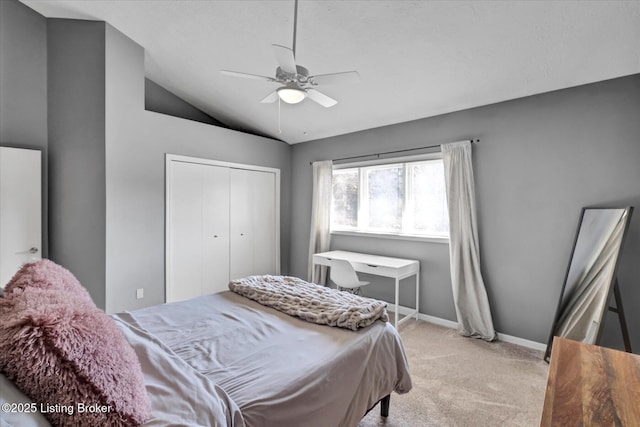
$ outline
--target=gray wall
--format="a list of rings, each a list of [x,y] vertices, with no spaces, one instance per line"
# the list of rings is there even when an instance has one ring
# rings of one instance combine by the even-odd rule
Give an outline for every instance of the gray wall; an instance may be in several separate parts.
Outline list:
[[[632,222],[619,272],[620,283],[634,348],[640,349],[640,284],[640,162],[640,74],[529,97],[487,106],[293,146],[291,272],[304,277],[306,270],[310,212],[311,170],[310,161],[337,158],[434,144],[471,138],[480,138],[480,143],[474,147],[474,159],[482,265],[496,328],[500,332],[534,341],[546,343],[555,311],[581,208],[594,205],[633,205],[639,208]],[[455,321],[448,268],[448,246],[440,244],[338,236],[333,237],[332,248],[357,250],[421,259],[421,312]],[[606,327],[605,344],[620,348],[621,340],[616,315],[609,315]],[[369,292],[392,300],[391,286],[383,280],[371,277],[375,281]],[[413,303],[408,294],[405,302]]]
[[[43,233],[42,252],[44,256],[48,255],[47,173],[48,140],[47,129],[47,55],[46,18],[17,1],[0,1],[0,145],[21,148],[40,149],[43,154]]]
[[[50,169],[50,236],[53,243],[48,257],[70,269],[89,290],[97,305],[111,312],[156,304],[164,301],[164,172],[165,152],[281,168],[281,256],[283,274],[289,270],[290,175],[291,149],[286,143],[145,110],[143,49],[111,27],[101,22],[56,19],[48,20],[15,0],[1,0],[0,29],[0,133],[3,145],[50,149],[50,156],[44,160]],[[135,299],[135,288],[145,288],[145,299]],[[50,115],[47,123],[47,103]]]
[[[48,19],[49,134],[50,194],[50,259],[70,269],[87,289],[98,307],[105,308],[105,240],[106,236],[105,203],[105,24],[100,22],[60,19]]]
[[[281,168],[281,254],[283,273],[288,271],[289,250],[290,176],[291,148],[282,142],[152,112],[144,111],[144,49],[107,24],[106,39],[106,168],[107,286],[107,311],[111,312],[164,302],[164,265],[165,153],[179,154],[234,162]],[[145,300],[135,300],[135,288],[145,287]]]
[[[188,103],[158,84],[145,77],[145,110],[170,115],[176,117],[187,119],[222,127],[227,127],[222,123]]]
[[[46,29],[46,18],[20,3],[16,1],[0,1],[0,142],[18,144],[32,148],[46,149],[47,143],[47,78],[46,55],[47,48]]]

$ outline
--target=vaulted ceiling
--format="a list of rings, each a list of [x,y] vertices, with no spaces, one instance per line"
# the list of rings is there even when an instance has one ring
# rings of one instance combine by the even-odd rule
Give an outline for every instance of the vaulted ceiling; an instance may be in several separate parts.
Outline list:
[[[44,16],[106,21],[145,48],[146,76],[232,128],[263,134],[292,144],[431,116],[640,72],[640,1],[360,1],[352,0],[300,1],[298,9],[296,61],[316,74],[358,70],[361,83],[319,86],[319,90],[339,102],[327,109],[308,99],[297,105],[258,102],[278,87],[277,83],[235,78],[219,74],[222,69],[274,77],[277,64],[270,45],[293,46],[294,1],[92,0],[21,0]]]

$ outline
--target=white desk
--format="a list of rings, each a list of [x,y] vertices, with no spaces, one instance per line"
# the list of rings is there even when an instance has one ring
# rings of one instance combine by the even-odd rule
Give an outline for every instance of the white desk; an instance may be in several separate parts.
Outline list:
[[[395,278],[395,296],[394,305],[395,319],[394,326],[397,328],[399,324],[405,321],[415,314],[417,320],[418,318],[419,302],[419,261],[395,258],[366,254],[337,250],[328,252],[313,254],[313,265],[331,266],[331,259],[338,259],[350,261],[356,271],[379,276]],[[416,297],[415,310],[410,312],[402,319],[398,322],[399,294],[399,286],[400,280],[415,275],[416,279],[415,285],[416,291]],[[314,267],[312,281],[315,283],[317,279],[315,276],[315,269]]]

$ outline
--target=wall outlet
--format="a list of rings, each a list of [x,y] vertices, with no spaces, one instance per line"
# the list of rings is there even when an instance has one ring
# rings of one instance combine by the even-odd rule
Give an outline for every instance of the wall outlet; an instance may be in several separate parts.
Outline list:
[[[136,291],[136,298],[138,299],[142,299],[144,296],[144,288],[138,288]]]

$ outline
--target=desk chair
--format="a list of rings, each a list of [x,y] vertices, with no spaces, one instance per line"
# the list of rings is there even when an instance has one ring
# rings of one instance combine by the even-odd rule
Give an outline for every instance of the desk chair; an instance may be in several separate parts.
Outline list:
[[[353,267],[350,262],[345,260],[333,259],[331,261],[330,278],[337,286],[337,290],[346,291],[357,295],[361,295],[361,287],[369,284],[371,282],[360,281]]]

